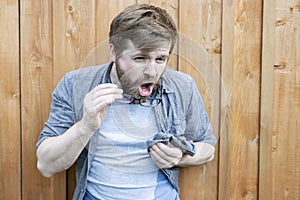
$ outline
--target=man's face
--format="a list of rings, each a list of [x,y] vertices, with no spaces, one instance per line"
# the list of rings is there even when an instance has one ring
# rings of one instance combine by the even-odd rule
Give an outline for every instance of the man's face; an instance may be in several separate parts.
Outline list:
[[[121,86],[125,94],[129,94],[138,97],[149,97],[153,93],[160,78],[166,68],[168,59],[169,59],[170,43],[166,42],[167,43],[162,43],[161,47],[154,49],[136,49],[132,43],[124,50],[120,56],[115,57],[114,61]]]

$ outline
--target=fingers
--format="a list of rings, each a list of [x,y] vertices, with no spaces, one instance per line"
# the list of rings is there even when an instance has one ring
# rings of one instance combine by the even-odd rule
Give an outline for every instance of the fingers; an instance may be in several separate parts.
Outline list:
[[[122,97],[123,90],[119,88],[118,87],[117,85],[113,84],[100,84],[91,91],[91,93],[93,96],[94,105],[96,105],[103,102],[105,105],[111,103],[117,99],[121,99]]]
[[[123,89],[118,88],[118,86],[114,84],[100,84],[94,88],[85,96],[84,103],[83,116],[83,120],[87,126],[91,129],[97,129],[100,125],[105,117],[107,111],[108,105],[118,99],[122,98]]]
[[[96,87],[90,92],[92,96],[91,99],[92,102],[89,102],[94,106],[94,110],[95,112],[99,112],[113,102],[118,99],[121,99],[122,97],[123,90],[119,88],[118,87],[117,85],[113,84],[101,84]]]
[[[117,85],[108,83],[106,84],[101,84],[97,86],[91,91],[92,93],[94,98],[96,99],[100,97],[107,96],[115,97],[118,98],[122,98],[122,96],[123,90],[119,88],[118,87]]]
[[[181,150],[175,147],[170,147],[161,143],[158,143],[149,148],[149,153],[151,157],[158,166],[158,167],[163,168],[170,168],[177,165],[181,159],[183,155]]]

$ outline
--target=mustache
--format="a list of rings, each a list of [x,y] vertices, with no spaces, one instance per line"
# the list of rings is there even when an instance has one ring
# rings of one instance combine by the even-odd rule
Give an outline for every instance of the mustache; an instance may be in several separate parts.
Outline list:
[[[138,86],[145,83],[155,83],[159,80],[156,79],[159,77],[154,76],[144,75],[138,79],[137,80],[133,82],[128,78],[126,76],[122,76],[119,80],[121,80],[119,81],[125,84],[129,84]]]
[[[125,76],[123,76],[120,78],[120,82],[124,91],[124,93],[129,94],[136,96],[140,96],[139,95],[137,91],[137,88],[142,85],[148,83],[154,83],[152,84],[156,85],[158,77],[154,76],[144,75],[143,76],[136,80],[137,81],[132,82],[132,80],[131,80]]]

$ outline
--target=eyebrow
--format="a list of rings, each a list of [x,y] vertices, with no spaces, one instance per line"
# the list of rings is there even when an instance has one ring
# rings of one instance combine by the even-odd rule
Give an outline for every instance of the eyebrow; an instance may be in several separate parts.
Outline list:
[[[137,53],[134,54],[130,56],[132,57],[136,57],[140,56],[145,57],[149,57],[150,56],[149,53],[141,52]],[[163,55],[158,55],[157,58],[163,58],[168,59],[169,58],[169,54],[161,54]]]
[[[148,51],[138,50],[138,51],[132,54],[133,55],[148,55],[153,51]],[[167,51],[165,52],[161,52],[162,54],[162,56],[169,56],[169,52]]]
[[[136,49],[132,50],[130,53],[129,51],[127,55],[130,55],[130,57],[143,56],[149,56],[149,55],[152,51],[141,49]],[[168,51],[161,51],[162,54],[158,56],[161,57],[168,58],[170,55]]]

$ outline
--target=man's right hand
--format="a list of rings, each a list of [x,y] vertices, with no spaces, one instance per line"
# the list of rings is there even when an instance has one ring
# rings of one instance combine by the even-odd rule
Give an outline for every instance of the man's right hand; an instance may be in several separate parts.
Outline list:
[[[105,117],[108,107],[108,105],[117,100],[122,98],[123,89],[118,88],[118,86],[114,84],[106,83],[108,84],[101,84],[97,86],[87,94],[86,95],[84,99],[83,110],[83,118],[82,120],[84,124],[89,130],[94,131],[98,129]]]

